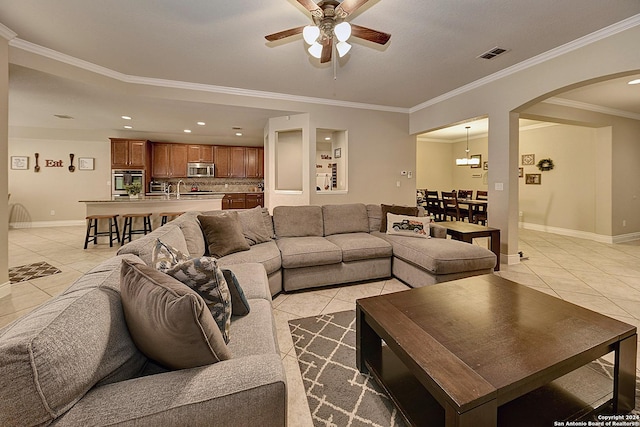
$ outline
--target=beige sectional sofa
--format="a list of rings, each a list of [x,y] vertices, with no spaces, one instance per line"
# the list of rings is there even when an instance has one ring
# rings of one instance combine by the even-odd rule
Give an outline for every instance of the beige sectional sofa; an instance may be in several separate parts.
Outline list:
[[[218,265],[234,272],[250,305],[250,312],[244,316],[231,316],[229,348],[232,358],[212,364],[188,369],[168,370],[146,358],[135,345],[125,320],[121,298],[121,271],[123,262],[151,266],[153,249],[158,240],[194,258],[200,257],[210,249],[196,212],[190,212],[121,248],[116,256],[95,267],[75,282],[64,292],[25,316],[0,330],[0,425],[161,425],[165,426],[200,425],[232,426],[241,425],[286,426],[287,393],[285,375],[279,352],[270,297],[280,292],[395,276],[414,287],[492,271],[496,261],[493,253],[481,247],[447,239],[444,228],[431,224],[429,239],[389,235],[380,231],[382,212],[381,205],[348,204],[317,206],[278,206],[271,214],[265,209],[257,208],[236,213],[248,247],[218,258]],[[203,215],[220,215],[226,212],[214,211]]]

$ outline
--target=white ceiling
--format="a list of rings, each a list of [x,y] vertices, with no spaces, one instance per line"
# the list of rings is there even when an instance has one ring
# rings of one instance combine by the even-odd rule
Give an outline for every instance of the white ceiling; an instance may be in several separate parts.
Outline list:
[[[191,99],[178,100],[164,95],[162,87],[128,91],[113,88],[103,77],[79,81],[55,61],[32,59],[42,48],[53,49],[53,56],[67,55],[86,68],[97,68],[105,75],[123,75],[130,79],[161,79],[175,84],[199,85],[204,91],[233,90],[273,92],[288,97],[307,97],[378,105],[391,109],[407,109],[626,19],[640,15],[640,3],[636,0],[616,0],[615,6],[601,0],[455,0],[371,0],[349,17],[350,22],[393,34],[389,43],[382,47],[354,39],[352,51],[335,66],[310,58],[300,35],[274,43],[264,40],[264,35],[310,23],[309,13],[295,0],[182,0],[112,0],[105,2],[78,0],[0,0],[0,22],[17,34],[10,51],[10,126],[16,128],[42,127],[47,128],[97,129],[118,136],[129,135],[148,139],[253,144],[262,143],[262,130],[268,117],[284,115],[295,111],[220,105],[200,101],[196,92]],[[606,87],[589,89],[577,89],[567,96],[572,100],[640,113],[638,95],[625,102]],[[476,57],[497,45],[510,51],[490,61]],[[123,131],[122,114],[133,116],[133,131]],[[233,140],[232,126],[243,127],[241,140]],[[73,120],[56,119],[53,114],[68,114]],[[204,128],[194,125],[199,119],[208,123]],[[181,133],[186,127],[194,129],[191,135]]]

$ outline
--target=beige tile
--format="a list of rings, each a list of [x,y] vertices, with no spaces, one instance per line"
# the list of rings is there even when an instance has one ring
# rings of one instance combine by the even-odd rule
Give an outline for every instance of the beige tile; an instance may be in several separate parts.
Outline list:
[[[300,293],[290,294],[282,303],[277,306],[277,309],[292,314],[297,315],[298,318],[314,316],[321,314],[324,309],[332,299],[313,292],[304,292]]]
[[[594,311],[607,315],[630,316],[627,312],[615,304],[609,299],[605,297],[558,290],[557,293],[565,300]]]
[[[343,301],[351,303],[355,305],[355,301],[360,298],[364,298],[372,296],[380,295],[383,286],[378,283],[368,284],[360,284],[342,287],[336,295],[335,298]]]
[[[322,314],[333,313],[350,310],[355,310],[355,303],[343,301],[336,298],[334,298],[323,310]]]
[[[283,360],[287,380],[288,402],[288,425],[298,427],[313,427],[313,423],[310,412],[306,395],[297,360],[295,357],[287,355]]]
[[[288,322],[288,321],[296,318],[299,316],[276,309],[273,312],[275,320],[276,328],[277,335],[280,352],[284,354],[288,354],[292,352],[294,344],[292,339]]]
[[[28,282],[19,282],[21,283],[11,285],[11,295],[7,297],[0,299],[0,316],[8,315],[15,312],[27,309],[33,309],[51,298],[51,296]]]
[[[38,288],[46,292],[52,288],[59,288],[62,286],[68,287],[76,280],[82,275],[82,273],[74,270],[70,270],[36,279],[29,280],[29,282]]]

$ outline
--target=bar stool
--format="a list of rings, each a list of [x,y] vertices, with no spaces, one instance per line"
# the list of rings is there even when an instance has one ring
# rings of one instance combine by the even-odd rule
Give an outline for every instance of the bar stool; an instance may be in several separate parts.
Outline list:
[[[130,214],[123,214],[124,222],[121,243],[123,246],[127,238],[130,243],[132,241],[131,234],[142,234],[146,235],[152,231],[151,222],[151,213],[134,213]],[[143,218],[143,228],[139,229],[132,229],[133,220],[136,218]]]
[[[113,245],[113,241],[115,240],[120,244],[120,239],[117,218],[119,214],[106,214],[102,215],[91,215],[86,217],[87,223],[87,227],[84,245],[84,249],[86,249],[90,240],[93,240],[94,245],[97,244],[97,240],[98,236],[109,236],[109,244],[111,248]],[[98,222],[102,219],[109,219],[109,231],[104,231],[98,232]]]
[[[161,226],[166,224],[168,221],[168,217],[176,217],[181,215],[185,212],[164,212],[157,214],[162,217],[161,220]]]

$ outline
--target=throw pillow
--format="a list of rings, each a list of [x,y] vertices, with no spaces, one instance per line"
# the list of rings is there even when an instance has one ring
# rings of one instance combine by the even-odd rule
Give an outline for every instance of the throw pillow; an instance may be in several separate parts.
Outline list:
[[[134,264],[124,259],[121,271],[121,297],[125,319],[134,343],[146,356],[168,368],[175,369],[184,369],[206,365],[231,358],[231,354],[224,341],[223,337],[204,301],[197,293],[175,279],[151,267],[141,264]]]
[[[235,275],[231,270],[226,269],[222,269],[223,274],[230,291],[232,308],[232,315],[241,316],[247,315],[250,311],[250,307],[242,288]]]
[[[421,217],[398,215],[387,213],[387,234],[400,235],[412,237],[429,238],[430,236],[430,217]]]
[[[262,208],[258,206],[252,209],[238,211],[238,217],[241,224],[244,236],[250,246],[261,243],[271,241],[272,239],[265,225]]]
[[[380,228],[380,232],[387,232],[387,213],[390,213],[398,215],[417,216],[418,214],[418,208],[416,207],[389,205],[381,204],[382,212]]]
[[[250,246],[245,239],[242,231],[242,227],[238,218],[238,213],[234,211],[219,215],[199,215],[198,219],[201,225],[207,245],[209,255],[219,258],[232,253],[242,251],[249,250]]]
[[[232,312],[231,294],[224,276],[215,258],[208,257],[190,258],[168,245],[157,239],[153,254],[153,265],[160,271],[178,280],[196,292],[203,298],[223,336],[225,343],[229,342],[230,319]]]

